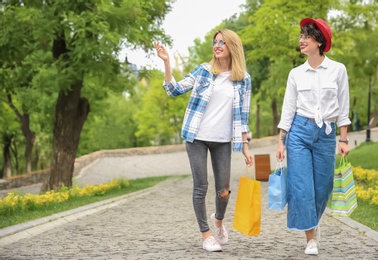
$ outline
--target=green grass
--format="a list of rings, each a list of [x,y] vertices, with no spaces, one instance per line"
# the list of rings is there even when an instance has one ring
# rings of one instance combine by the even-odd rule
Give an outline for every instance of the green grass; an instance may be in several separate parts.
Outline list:
[[[355,167],[359,166],[365,169],[369,169],[378,170],[378,159],[377,161],[378,142],[371,142],[367,143],[363,143],[357,147],[351,150],[347,157],[348,161]],[[369,227],[374,230],[378,231],[378,205],[372,205],[365,201],[358,199],[358,205],[354,212],[350,216],[350,218],[364,225]],[[338,159],[337,164],[338,166],[339,161]]]
[[[378,231],[378,206],[369,204],[368,202],[360,199],[358,199],[358,205],[354,212],[351,214],[350,218],[376,231]]]
[[[60,203],[56,203],[50,206],[30,211],[19,212],[10,216],[5,217],[1,217],[0,224],[0,228],[2,228],[17,224],[36,219],[48,216],[53,214],[58,213],[72,209],[82,206],[127,194],[151,187],[169,178],[173,178],[173,176],[162,176],[160,177],[150,177],[130,180],[130,186],[117,190],[112,190],[108,191],[105,195],[101,196],[83,197],[72,199],[68,201]],[[179,178],[184,178],[189,175],[182,175],[184,176],[179,176]]]
[[[365,142],[363,143],[362,143],[357,147],[351,150],[347,157],[348,161],[351,162],[352,166],[356,167],[359,166],[365,169],[370,169],[377,170],[378,172],[378,159],[377,161],[378,142],[371,142],[367,143]],[[338,166],[339,160],[340,158],[338,157],[337,164]]]

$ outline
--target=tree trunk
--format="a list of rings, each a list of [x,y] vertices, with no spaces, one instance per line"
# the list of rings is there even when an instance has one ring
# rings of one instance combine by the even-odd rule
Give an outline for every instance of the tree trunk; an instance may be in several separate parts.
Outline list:
[[[254,138],[260,138],[260,109],[259,100],[257,100],[256,111],[256,133],[251,136]]]
[[[79,80],[72,84],[69,90],[61,90],[59,93],[56,105],[55,118],[53,137],[53,160],[50,174],[47,180],[45,180],[40,191],[55,190],[60,189],[63,184],[68,187],[72,187],[72,181],[75,158],[83,125],[89,113],[89,103],[87,99],[81,97],[81,90],[83,86],[83,80]],[[61,59],[66,60],[68,51],[65,40],[64,31],[56,34],[56,39],[54,40],[52,49],[53,57],[56,60]]]
[[[26,113],[21,114],[20,112],[13,103],[11,94],[7,93],[8,104],[15,113],[17,117],[20,121],[23,134],[25,138],[26,144],[24,155],[25,156],[26,168],[26,172],[31,172],[32,170],[32,152],[34,144],[35,138],[35,133],[31,131],[30,126],[30,120],[29,115],[30,114]]]
[[[277,106],[277,102],[275,98],[274,98],[271,103],[271,107],[273,116],[273,128],[272,135],[277,135],[278,133],[278,129],[277,127],[279,123],[279,118]]]
[[[21,121],[22,123],[22,129],[24,136],[26,140],[26,144],[24,156],[25,156],[26,164],[26,172],[31,172],[32,170],[32,152],[34,144],[35,138],[35,133],[30,130],[30,121],[29,116],[28,114],[24,114]]]
[[[34,149],[34,155],[32,161],[32,169],[38,169],[38,166],[40,154],[40,149],[37,147],[38,148]],[[42,166],[41,169],[43,169]]]
[[[3,145],[4,143],[3,150],[3,158],[4,162],[3,173],[3,175],[5,171],[5,177],[10,177],[12,176],[11,159],[11,145],[13,137],[13,135],[7,136],[9,135],[4,135],[3,138]]]
[[[42,188],[43,191],[60,189],[63,184],[68,187],[72,187],[72,182],[75,158],[78,148],[81,131],[89,112],[89,103],[87,99],[81,97],[82,81],[80,81],[73,85],[71,90],[65,93],[62,90],[59,94],[56,107],[53,142],[53,162],[50,175],[45,187]]]

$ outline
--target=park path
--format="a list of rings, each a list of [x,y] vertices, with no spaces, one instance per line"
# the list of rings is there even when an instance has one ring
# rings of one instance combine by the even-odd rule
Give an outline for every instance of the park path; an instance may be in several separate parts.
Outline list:
[[[87,167],[75,180],[79,183],[97,184],[118,177],[134,178],[161,175],[177,175],[176,178],[170,179],[148,189],[80,208],[0,230],[0,259],[211,259],[313,259],[314,257],[304,255],[305,241],[303,232],[290,231],[286,227],[286,210],[278,211],[269,210],[267,206],[267,182],[261,182],[262,208],[261,235],[254,237],[248,237],[232,229],[232,224],[239,178],[244,172],[243,154],[233,154],[231,187],[233,191],[225,220],[225,225],[229,232],[230,240],[229,244],[224,246],[222,253],[209,253],[203,250],[201,240],[191,203],[192,183],[191,178],[181,176],[189,173],[189,165],[185,151],[171,154],[135,156],[131,158],[104,158]],[[378,259],[378,233],[348,218],[330,216],[327,210],[321,221],[321,235],[319,259]],[[275,144],[253,148],[253,143],[250,150],[255,154],[270,154],[271,168],[275,167]],[[207,200],[209,216],[214,210],[214,184],[211,176]],[[362,133],[354,135],[350,133],[351,146],[355,140],[358,144],[365,139]],[[372,133],[372,140],[378,140],[378,130]]]

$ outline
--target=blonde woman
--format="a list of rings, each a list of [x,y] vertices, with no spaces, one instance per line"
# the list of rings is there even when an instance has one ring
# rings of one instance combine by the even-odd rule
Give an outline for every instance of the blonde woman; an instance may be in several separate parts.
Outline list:
[[[169,56],[164,46],[155,42],[154,45],[159,57],[164,61],[165,69],[165,81],[163,87],[167,94],[174,97],[192,91],[186,110],[182,127],[182,137],[186,142],[186,148],[190,163],[193,180],[193,206],[203,241],[203,248],[207,251],[222,251],[222,246],[228,242],[228,234],[224,226],[223,221],[230,196],[231,152],[243,152],[246,164],[253,165],[253,157],[249,150],[247,138],[250,131],[248,126],[251,94],[251,79],[249,74],[247,73],[243,48],[240,38],[235,32],[227,29],[222,29],[216,32],[211,43],[213,53],[213,57],[210,63],[202,64],[189,73],[185,78],[178,82],[172,76]],[[214,230],[212,234],[208,223],[205,200],[208,188],[207,174],[207,160],[208,152],[210,152],[216,192],[215,204],[216,212],[209,217],[214,224]]]

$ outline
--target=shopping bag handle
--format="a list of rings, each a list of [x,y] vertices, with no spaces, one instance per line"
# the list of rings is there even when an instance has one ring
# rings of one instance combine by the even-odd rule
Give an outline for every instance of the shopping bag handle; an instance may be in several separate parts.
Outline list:
[[[255,164],[251,165],[253,166],[246,165],[244,174],[245,176],[250,178],[256,180]]]
[[[344,155],[342,155],[339,163],[339,167],[340,167],[347,164],[348,162],[349,164],[349,162],[346,156]]]
[[[278,161],[276,165],[275,171],[274,172],[278,171],[277,170],[282,168],[283,166],[282,165],[282,161]]]

